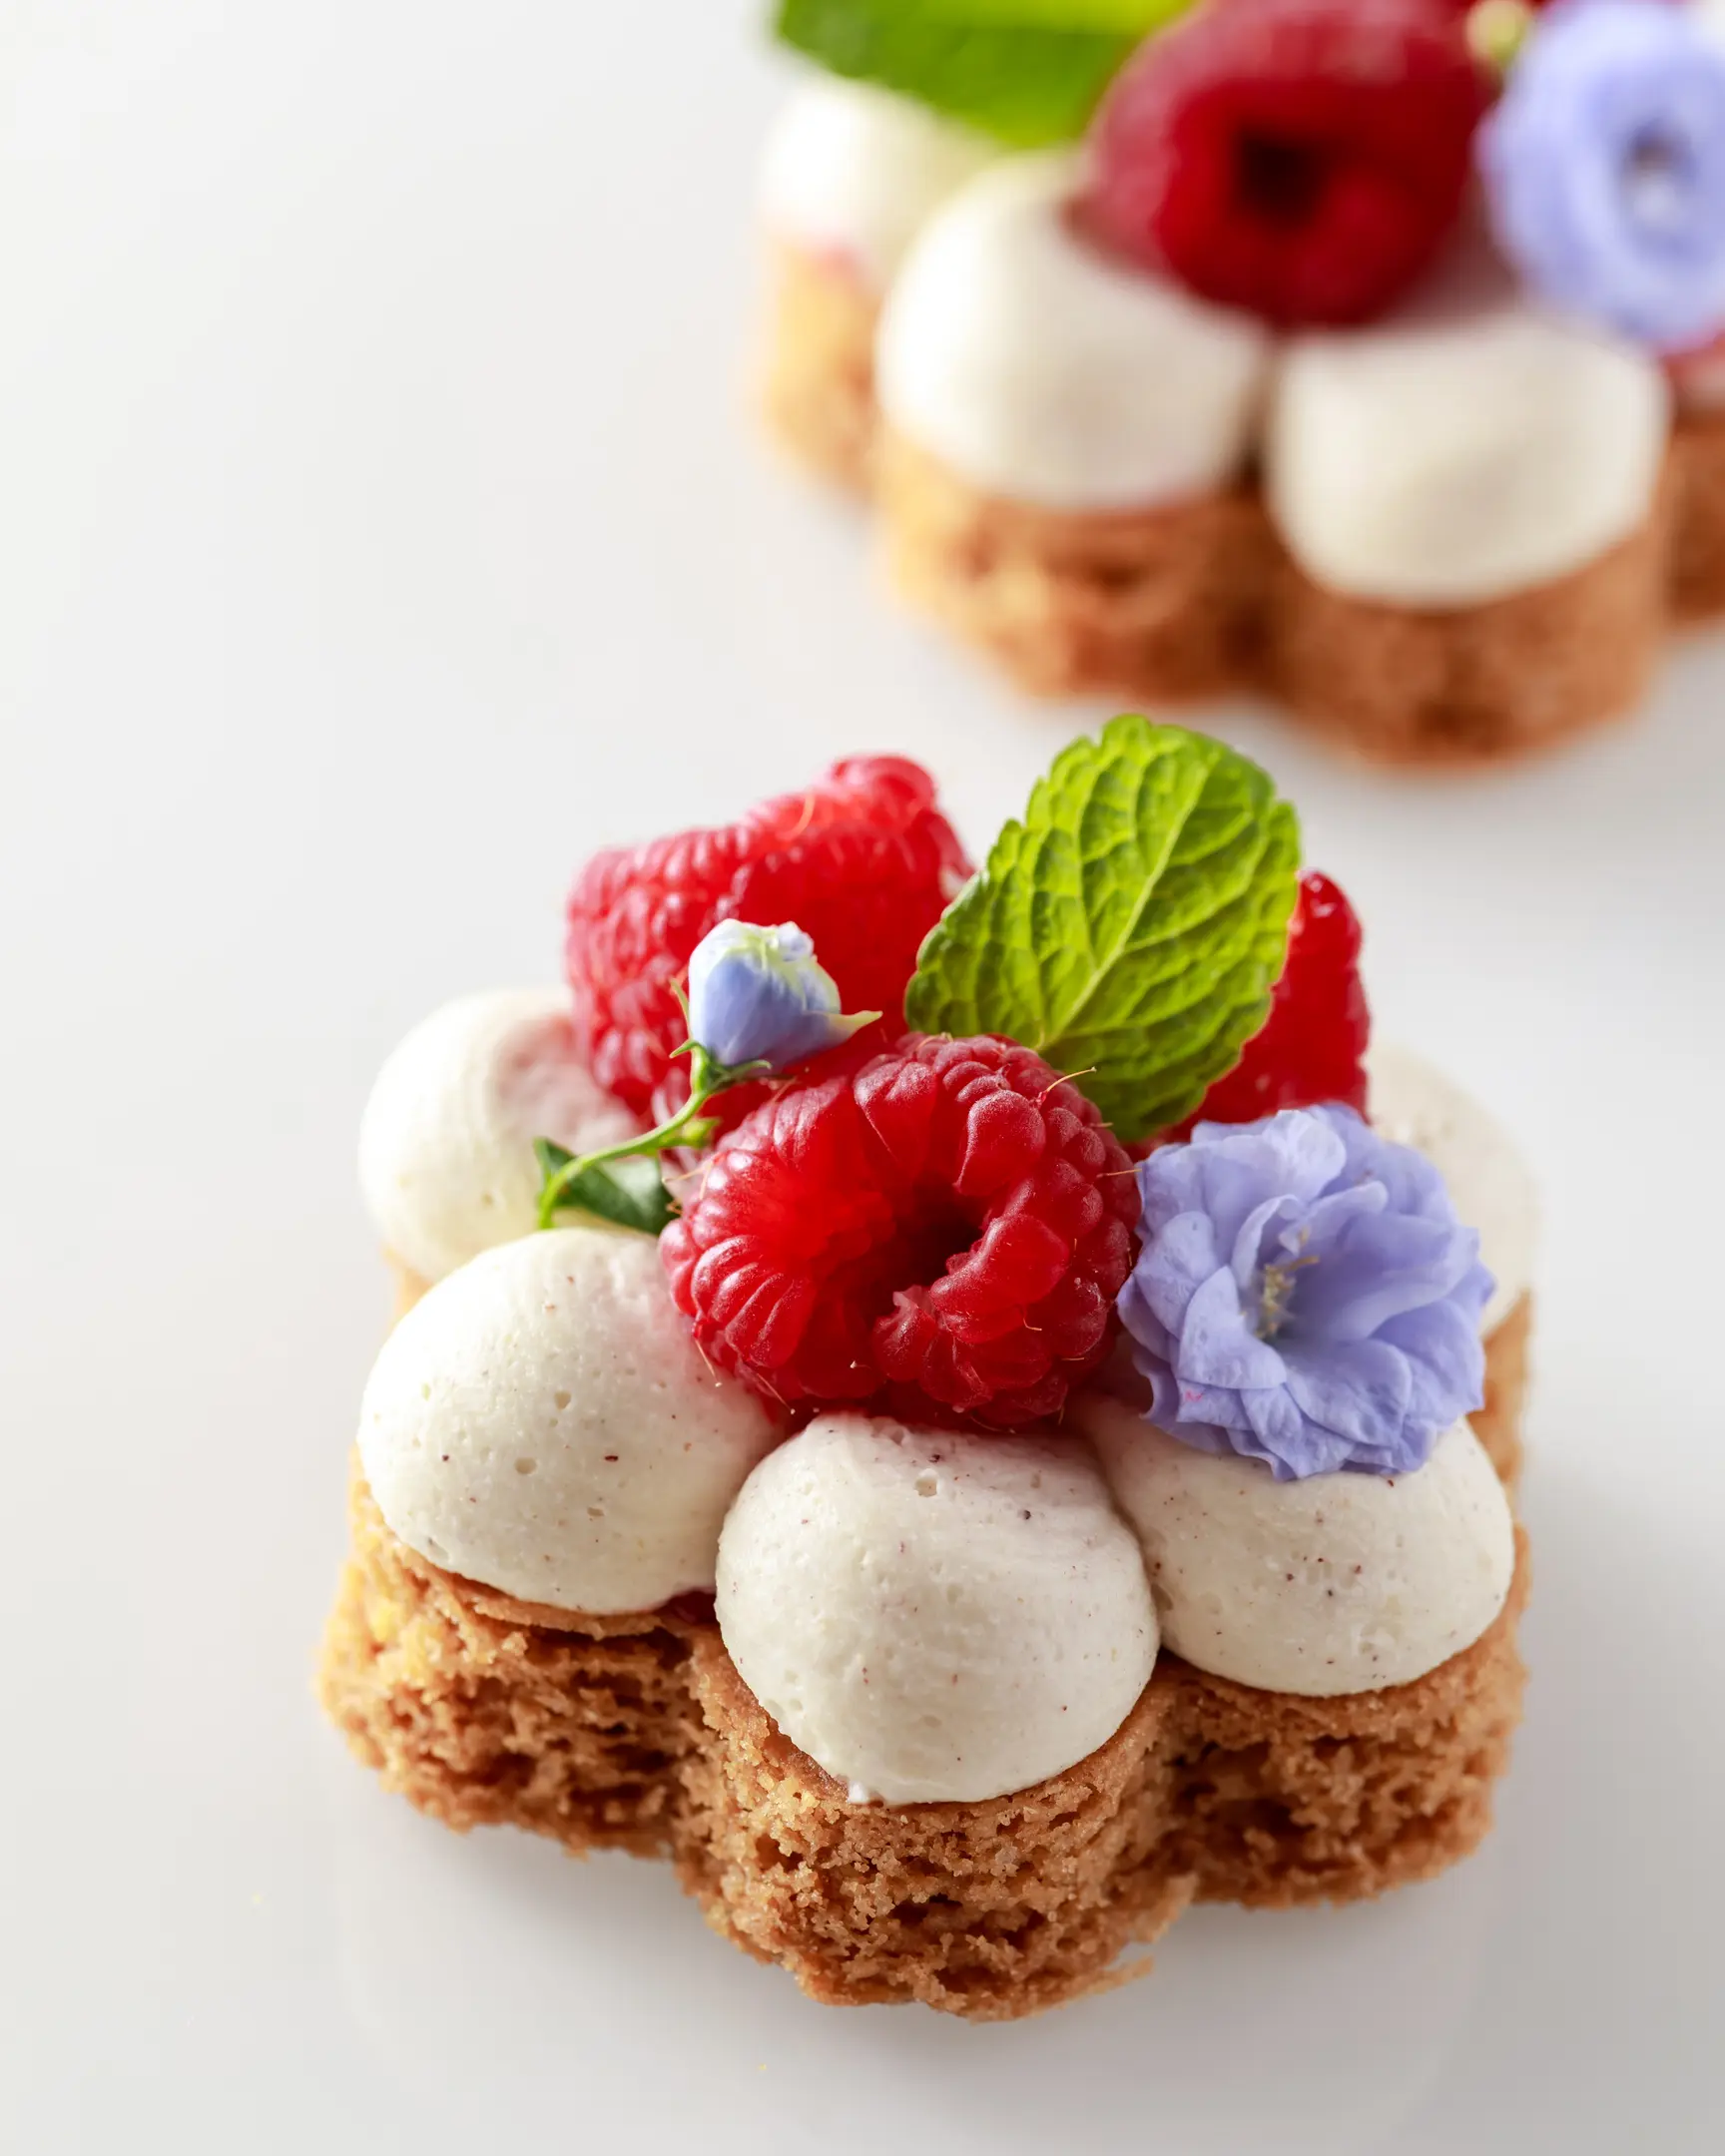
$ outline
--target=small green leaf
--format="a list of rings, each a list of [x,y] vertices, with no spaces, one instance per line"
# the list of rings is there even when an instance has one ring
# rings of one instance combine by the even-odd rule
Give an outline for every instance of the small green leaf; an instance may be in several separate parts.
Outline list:
[[[1192,0],[909,0],[905,10],[933,20],[965,24],[1047,28],[1070,32],[1107,32],[1142,40],[1189,5]]]
[[[1188,1116],[1267,1019],[1297,892],[1299,849],[1297,821],[1263,771],[1216,741],[1128,714],[1064,750],[1033,792],[1024,819],[1006,824],[986,862],[925,939],[906,1000],[907,1022],[923,1032],[1001,1033],[1036,1050],[1091,1098],[1127,1143]]]
[[[657,1159],[633,1157],[590,1166],[581,1172],[558,1198],[557,1212],[585,1212],[614,1225],[657,1237],[675,1216],[675,1209],[667,1193]],[[536,1139],[533,1147],[544,1177],[549,1180],[572,1162],[576,1156],[551,1140]]]
[[[1077,140],[1116,72],[1143,37],[1184,10],[1191,0],[780,0],[776,25],[779,38],[840,76],[867,81],[917,100],[1020,149]]]

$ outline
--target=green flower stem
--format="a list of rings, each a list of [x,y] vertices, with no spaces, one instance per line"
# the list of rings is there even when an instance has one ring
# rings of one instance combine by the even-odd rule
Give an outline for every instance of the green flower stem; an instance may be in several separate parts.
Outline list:
[[[588,1170],[633,1157],[655,1158],[684,1142],[699,1143],[705,1134],[699,1130],[707,1105],[721,1093],[737,1085],[770,1075],[773,1067],[764,1060],[731,1067],[719,1063],[697,1042],[681,1051],[691,1056],[691,1094],[683,1108],[656,1129],[599,1151],[567,1161],[545,1180],[538,1203],[538,1229],[551,1229],[557,1210],[570,1201],[568,1193]]]

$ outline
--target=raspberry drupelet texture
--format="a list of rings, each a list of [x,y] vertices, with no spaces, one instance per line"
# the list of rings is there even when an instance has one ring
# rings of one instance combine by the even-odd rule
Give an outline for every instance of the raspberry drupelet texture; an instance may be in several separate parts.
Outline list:
[[[633,848],[604,850],[581,870],[569,899],[566,961],[579,1037],[598,1083],[639,1113],[663,1114],[687,1097],[686,1067],[670,1060],[687,1035],[676,987],[700,938],[724,918],[767,925],[794,922],[812,937],[821,963],[838,984],[846,1011],[877,1009],[886,1015],[862,1045],[876,1048],[902,1025],[902,998],[922,939],[969,870],[960,843],[936,806],[933,783],[917,764],[890,756],[843,760],[809,790],[768,801],[733,825],[688,831]],[[729,1116],[760,1094],[726,1096]]]
[[[1340,1103],[1366,1113],[1367,1083],[1364,1059],[1370,1036],[1369,1010],[1359,970],[1362,930],[1348,898],[1330,877],[1310,871],[1302,875],[1284,969],[1275,991],[1270,1018],[1245,1048],[1240,1063],[1211,1087],[1197,1113],[1168,1137],[1185,1137],[1200,1120],[1242,1124],[1288,1109]]]
[[[904,1416],[1009,1430],[1059,1415],[1070,1387],[1101,1362],[1112,1337],[1115,1301],[1131,1266],[1139,1197],[1127,1157],[1090,1102],[1030,1050],[996,1039],[908,1036],[853,1073],[785,1089],[720,1142],[700,1189],[660,1245],[675,1298],[712,1360],[795,1408],[871,1400]]]
[[[1212,299],[1283,324],[1348,324],[1368,320],[1390,306],[1425,269],[1459,216],[1471,172],[1472,136],[1486,104],[1483,78],[1467,47],[1459,16],[1431,0],[1215,0],[1146,43],[1115,82],[1094,130],[1095,178],[1084,208],[1085,223],[1104,242]]]

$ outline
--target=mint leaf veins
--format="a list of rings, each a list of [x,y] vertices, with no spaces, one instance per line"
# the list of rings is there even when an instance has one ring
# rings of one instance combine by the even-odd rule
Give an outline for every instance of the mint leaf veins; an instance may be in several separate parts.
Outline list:
[[[1000,1033],[1036,1050],[1088,1095],[1126,1143],[1177,1123],[1193,1111],[1269,1016],[1271,992],[1285,962],[1289,922],[1297,895],[1299,844],[1296,816],[1262,770],[1217,741],[1129,714],[1064,750],[1032,794],[1024,818],[1004,826],[985,863],[925,939],[906,1000],[907,1022],[922,1032]]]

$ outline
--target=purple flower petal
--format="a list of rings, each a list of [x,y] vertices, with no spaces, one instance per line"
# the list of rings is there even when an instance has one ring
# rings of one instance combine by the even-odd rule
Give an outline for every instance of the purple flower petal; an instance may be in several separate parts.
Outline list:
[[[1401,1426],[1414,1390],[1407,1357],[1389,1344],[1370,1341],[1325,1343],[1320,1347],[1290,1346],[1285,1355],[1288,1393],[1307,1419],[1345,1440],[1367,1445],[1383,1444],[1387,1433]]]
[[[1186,1443],[1262,1460],[1282,1479],[1337,1471],[1406,1472],[1423,1464],[1439,1434],[1478,1403],[1484,1361],[1477,1326],[1492,1289],[1472,1230],[1459,1225],[1440,1177],[1422,1156],[1385,1140],[1350,1109],[1333,1105],[1238,1126],[1200,1125],[1189,1143],[1155,1152],[1138,1170],[1144,1200],[1139,1259],[1118,1303],[1137,1367],[1151,1387],[1150,1418]]]
[[[1504,95],[1479,132],[1478,154],[1494,236],[1533,290],[1554,305],[1664,351],[1707,343],[1725,324],[1725,45],[1692,8],[1648,4],[1648,0],[1560,0],[1543,13],[1512,69]]]
[[[1290,1329],[1298,1334],[1343,1341],[1369,1340],[1391,1318],[1441,1300],[1456,1290],[1475,1262],[1477,1239],[1472,1230],[1445,1229],[1431,1220],[1386,1214],[1375,1220],[1357,1223],[1338,1248],[1322,1255],[1299,1280]]]
[[[1211,1221],[1201,1211],[1176,1215],[1155,1239],[1153,1263],[1142,1264],[1134,1271],[1147,1304],[1162,1325],[1178,1337],[1195,1293],[1222,1268]]]
[[[1276,1349],[1252,1335],[1242,1314],[1238,1287],[1230,1269],[1219,1269],[1193,1296],[1188,1307],[1175,1361],[1176,1374],[1185,1382],[1232,1388],[1277,1385],[1284,1377],[1283,1359]]]

